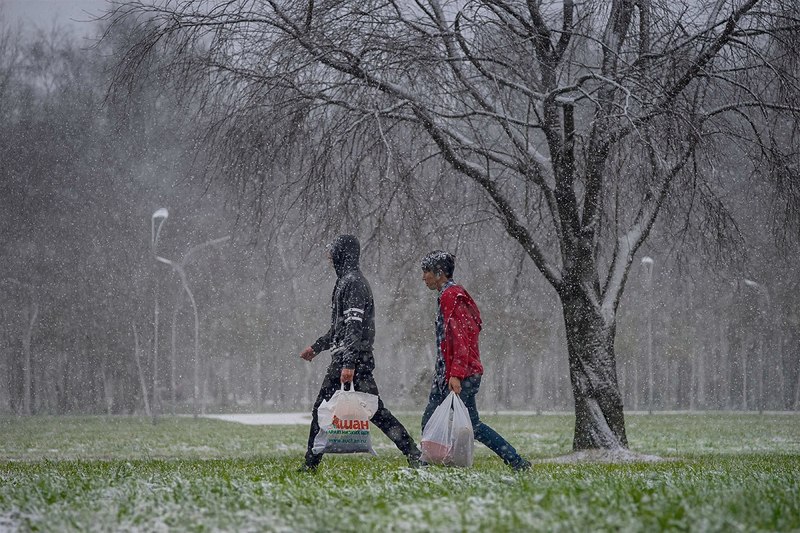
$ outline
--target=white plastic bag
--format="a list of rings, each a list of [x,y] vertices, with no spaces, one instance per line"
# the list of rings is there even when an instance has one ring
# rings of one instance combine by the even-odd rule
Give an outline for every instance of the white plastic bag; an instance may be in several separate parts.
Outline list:
[[[442,403],[438,406],[425,426],[421,439],[422,461],[433,464],[468,467],[473,464],[474,434],[468,410],[458,395],[451,391]]]
[[[377,410],[378,406],[378,396],[362,392],[356,392],[351,385],[351,390],[345,390],[343,382],[341,389],[335,392],[331,399],[321,403],[318,409],[318,421],[320,429],[315,438],[312,452],[316,454],[325,453],[369,453],[377,455],[372,447],[369,430],[370,420]]]

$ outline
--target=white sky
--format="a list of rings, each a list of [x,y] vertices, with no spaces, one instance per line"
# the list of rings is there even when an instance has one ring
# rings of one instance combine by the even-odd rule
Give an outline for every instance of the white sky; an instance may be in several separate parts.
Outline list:
[[[20,25],[27,31],[49,31],[55,26],[63,27],[72,31],[83,37],[93,37],[97,30],[96,23],[89,22],[105,10],[109,5],[106,0],[0,0],[0,23],[16,27]]]

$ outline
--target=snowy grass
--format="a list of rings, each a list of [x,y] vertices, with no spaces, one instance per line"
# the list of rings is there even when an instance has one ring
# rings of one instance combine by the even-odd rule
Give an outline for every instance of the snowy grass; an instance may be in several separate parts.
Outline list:
[[[133,531],[185,530],[190,531],[524,531],[644,531],[677,530],[717,531],[746,530],[788,531],[800,529],[800,415],[712,415],[628,416],[628,430],[632,448],[640,452],[672,457],[675,461],[651,464],[536,464],[530,473],[514,474],[482,446],[476,448],[476,464],[472,469],[408,469],[403,458],[380,433],[373,433],[379,456],[328,456],[317,474],[297,473],[308,428],[300,426],[250,426],[208,419],[169,418],[154,425],[147,419],[88,417],[54,418],[0,418],[0,531]],[[534,461],[569,453],[572,423],[570,416],[485,416],[487,421]],[[401,419],[418,436],[419,417],[405,416]]]

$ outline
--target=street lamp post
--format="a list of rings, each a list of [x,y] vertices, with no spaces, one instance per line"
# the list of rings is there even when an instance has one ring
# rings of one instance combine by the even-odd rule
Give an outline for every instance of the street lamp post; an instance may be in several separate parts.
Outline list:
[[[154,327],[153,350],[153,372],[152,385],[153,389],[152,416],[153,423],[156,423],[158,412],[159,403],[158,388],[158,362],[159,318],[159,279],[156,274],[154,289]],[[151,215],[151,253],[156,258],[158,241],[163,223],[169,216],[168,210],[164,208],[160,208]],[[158,225],[155,224],[158,219]]]
[[[653,359],[653,331],[652,326],[653,308],[652,281],[654,261],[650,256],[646,256],[641,259],[641,264],[646,276],[647,296],[647,338],[648,336],[647,347],[648,381],[648,413],[652,415],[653,409],[653,396],[654,382]]]
[[[192,307],[194,320],[194,363],[193,373],[194,382],[193,401],[194,417],[198,416],[199,412],[198,408],[199,392],[199,376],[200,372],[199,355],[199,316],[195,299],[188,282],[185,267],[193,254],[205,247],[222,243],[230,239],[229,235],[216,239],[210,240],[190,248],[179,262],[175,262],[160,256],[156,256],[156,260],[171,266],[178,275],[182,285],[183,289],[186,293]],[[204,412],[204,404],[202,407]]]
[[[177,403],[177,380],[176,376],[177,372],[176,353],[177,349],[176,344],[176,332],[178,315],[182,309],[184,298],[183,291],[177,291],[175,302],[172,312],[171,329],[171,346],[170,369],[171,412],[175,416]]]

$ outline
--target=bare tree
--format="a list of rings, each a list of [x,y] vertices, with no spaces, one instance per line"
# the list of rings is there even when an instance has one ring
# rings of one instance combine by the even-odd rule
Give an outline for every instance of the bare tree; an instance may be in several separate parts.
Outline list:
[[[796,178],[797,169],[785,163],[797,146],[795,131],[785,125],[800,112],[797,72],[789,58],[797,57],[798,8],[791,0],[590,0],[586,2],[390,0],[316,1],[277,0],[179,1],[120,2],[109,16],[113,25],[140,21],[143,31],[118,66],[116,87],[136,79],[153,50],[170,50],[160,67],[210,117],[208,133],[226,173],[257,206],[286,190],[296,199],[319,198],[326,212],[344,218],[356,201],[379,189],[381,199],[402,197],[407,183],[424,181],[425,161],[443,159],[454,172],[438,174],[451,188],[468,184],[479,191],[509,237],[518,243],[561,299],[576,416],[573,449],[627,448],[622,400],[617,380],[614,345],[617,311],[634,258],[662,212],[718,248],[739,238],[720,193],[745,179]],[[786,186],[787,205],[798,205],[798,190]]]
[[[32,284],[9,278],[0,280],[0,284],[5,284],[14,285],[25,289],[27,304],[24,310],[25,327],[22,336],[23,359],[22,361],[23,379],[22,402],[22,414],[29,416],[33,413],[33,389],[32,385],[33,377],[33,361],[31,344],[34,330],[39,314],[39,304]]]

